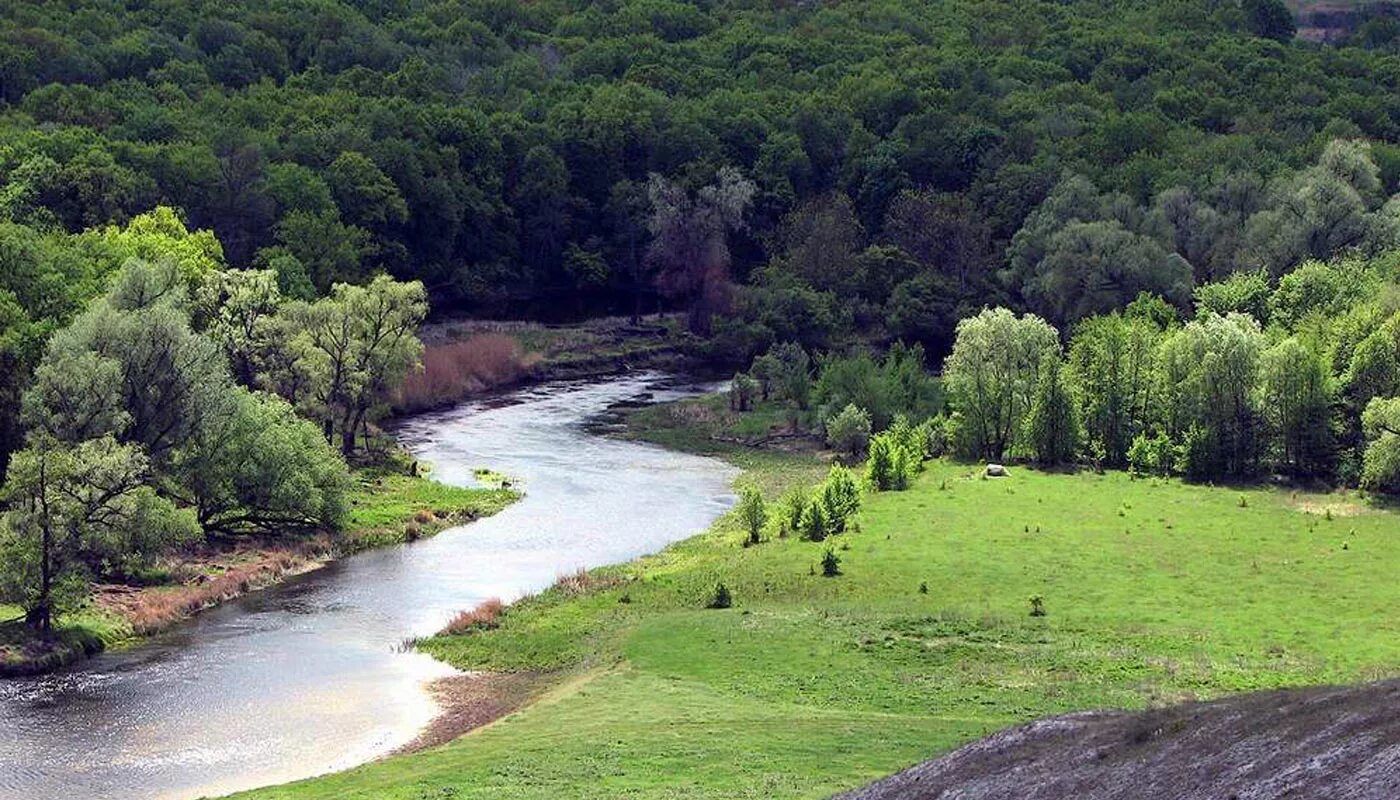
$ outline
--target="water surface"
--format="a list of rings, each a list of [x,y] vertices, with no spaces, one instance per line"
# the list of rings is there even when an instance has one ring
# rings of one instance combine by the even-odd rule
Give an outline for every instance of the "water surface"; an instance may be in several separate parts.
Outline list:
[[[505,472],[524,486],[526,498],[497,515],[418,543],[358,555],[212,610],[140,647],[103,655],[61,672],[32,679],[0,680],[0,798],[7,800],[73,800],[80,798],[194,798],[298,779],[360,763],[409,742],[437,711],[423,684],[454,671],[422,654],[398,651],[404,638],[437,631],[453,613],[494,595],[508,600],[545,587],[566,571],[632,559],[702,530],[730,505],[731,468],[717,461],[602,437],[585,424],[616,403],[668,399],[697,391],[653,373],[595,383],[552,384],[414,419],[399,427],[399,438],[445,482],[467,485],[478,466]]]

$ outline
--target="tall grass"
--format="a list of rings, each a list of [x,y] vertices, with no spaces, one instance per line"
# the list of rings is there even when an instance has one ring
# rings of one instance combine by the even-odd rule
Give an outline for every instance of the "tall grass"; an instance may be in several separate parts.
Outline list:
[[[410,374],[396,392],[394,407],[401,412],[413,412],[437,407],[460,400],[474,393],[511,384],[526,374],[533,362],[513,337],[499,333],[479,333],[462,340],[430,345],[423,354],[423,369]]]
[[[506,608],[501,598],[493,597],[482,602],[470,610],[459,612],[448,624],[443,630],[441,635],[459,635],[474,630],[488,629],[497,627],[499,623],[499,618]]]

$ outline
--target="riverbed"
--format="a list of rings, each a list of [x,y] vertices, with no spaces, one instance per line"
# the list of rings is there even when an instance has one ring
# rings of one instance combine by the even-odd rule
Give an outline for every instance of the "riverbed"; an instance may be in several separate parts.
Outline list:
[[[0,681],[0,799],[198,798],[308,777],[371,760],[410,742],[438,712],[425,684],[455,671],[402,644],[439,629],[454,613],[493,596],[508,600],[545,588],[566,572],[631,559],[702,531],[733,503],[729,485],[737,471],[722,462],[605,437],[590,423],[618,404],[662,401],[700,392],[701,388],[656,373],[585,383],[550,384],[404,421],[395,430],[401,442],[448,484],[474,485],[474,470],[483,466],[509,475],[526,497],[500,514],[416,543],[357,555],[199,615],[138,647],[112,652],[48,676]]]

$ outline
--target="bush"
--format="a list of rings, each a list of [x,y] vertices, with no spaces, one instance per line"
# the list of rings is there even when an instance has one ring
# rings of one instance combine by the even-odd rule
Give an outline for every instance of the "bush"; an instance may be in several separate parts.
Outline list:
[[[877,435],[871,440],[866,470],[866,480],[874,491],[902,490],[908,487],[914,476],[923,467],[923,434],[917,429],[898,419],[891,429]]]
[[[832,468],[820,489],[818,501],[823,507],[829,533],[839,533],[845,530],[849,519],[859,510],[861,501],[859,488],[853,475],[849,470],[838,465]]]
[[[807,490],[801,487],[797,487],[788,492],[783,498],[778,514],[780,536],[785,536],[790,533],[795,534],[800,534],[802,529],[802,522],[807,506],[810,502]]]
[[[730,406],[732,410],[743,412],[751,409],[758,391],[758,383],[748,375],[743,373],[737,373],[731,381],[730,396]]]
[[[825,424],[828,444],[840,452],[852,456],[858,456],[866,451],[871,433],[871,416],[864,410],[853,404],[848,404],[842,411],[829,417]]]
[[[809,541],[822,541],[827,537],[830,527],[826,508],[822,502],[814,501],[807,503],[801,517],[798,529],[802,538]]]
[[[924,446],[924,450],[926,458],[938,458],[950,452],[950,434],[951,426],[948,418],[941,414],[930,418],[920,425]]]
[[[835,577],[841,575],[840,564],[840,559],[831,548],[827,548],[822,559],[822,574],[826,577]]]
[[[741,490],[737,512],[746,535],[745,545],[755,545],[760,543],[762,531],[767,521],[768,515],[765,503],[759,490],[753,487],[746,487]]]
[[[723,582],[719,582],[716,586],[714,594],[706,607],[710,609],[729,609],[732,605],[732,595]]]
[[[1175,449],[1169,437],[1162,433],[1152,436],[1140,434],[1135,437],[1128,451],[1129,466],[1135,473],[1147,475],[1168,475],[1173,467]]]

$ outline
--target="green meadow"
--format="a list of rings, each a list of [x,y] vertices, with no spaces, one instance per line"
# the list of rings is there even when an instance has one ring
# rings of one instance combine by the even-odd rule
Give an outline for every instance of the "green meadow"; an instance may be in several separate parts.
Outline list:
[[[594,572],[587,589],[559,587],[510,607],[495,629],[426,641],[423,649],[461,668],[547,673],[549,687],[526,709],[440,748],[374,763],[345,773],[245,795],[258,798],[817,797],[850,788],[1017,722],[1083,708],[1137,708],[1285,686],[1362,681],[1400,673],[1400,640],[1393,611],[1400,602],[1400,518],[1349,494],[1316,494],[1269,487],[1220,488],[1113,473],[1057,474],[1016,467],[1007,479],[984,479],[975,466],[936,461],[904,492],[868,495],[856,529],[820,543],[778,538],[744,548],[736,519],[723,518],[710,532],[633,563]],[[722,447],[771,498],[789,486],[817,481],[823,468],[811,457]],[[651,430],[647,437],[700,448],[694,432]],[[819,561],[828,546],[840,557],[841,576],[822,577]],[[733,593],[732,609],[705,609],[720,581]],[[1044,616],[1032,616],[1031,597],[1039,597]]]

